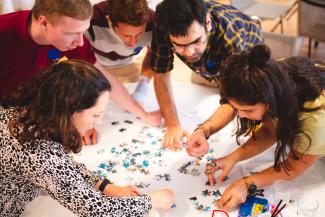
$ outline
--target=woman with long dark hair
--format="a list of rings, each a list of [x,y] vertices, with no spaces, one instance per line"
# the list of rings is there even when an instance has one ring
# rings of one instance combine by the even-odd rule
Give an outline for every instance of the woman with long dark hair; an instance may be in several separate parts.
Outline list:
[[[20,216],[26,204],[35,198],[40,192],[44,191],[78,216],[87,217],[92,216],[96,217],[113,216],[117,217],[124,216],[144,216],[152,207],[169,209],[173,201],[173,193],[167,189],[154,192],[147,195],[140,195],[137,189],[132,186],[120,187],[113,184],[107,179],[102,179],[92,172],[86,169],[84,165],[75,162],[66,154],[70,152],[79,153],[82,147],[82,137],[89,129],[93,129],[95,124],[99,124],[109,99],[110,84],[101,72],[93,66],[80,60],[68,60],[53,65],[50,69],[40,73],[25,86],[19,89],[11,96],[1,99],[0,114],[0,190],[1,194],[0,201],[0,210],[1,216],[13,217]]]
[[[252,135],[249,139],[237,149],[225,157],[215,160],[211,163],[207,164],[206,171],[211,184],[214,184],[214,172],[221,168],[222,172],[218,179],[219,184],[231,170],[237,162],[245,160],[257,155],[276,144],[275,152],[274,165],[258,173],[245,177],[234,182],[225,190],[217,205],[228,209],[244,202],[248,193],[257,188],[271,184],[276,180],[291,180],[300,175],[317,160],[320,156],[325,155],[325,69],[324,64],[313,62],[307,58],[294,57],[277,61],[270,59],[271,54],[269,48],[265,45],[257,45],[252,48],[233,55],[223,64],[221,71],[221,96],[224,102],[230,105],[237,113],[238,126],[236,132],[238,142],[238,137]]]

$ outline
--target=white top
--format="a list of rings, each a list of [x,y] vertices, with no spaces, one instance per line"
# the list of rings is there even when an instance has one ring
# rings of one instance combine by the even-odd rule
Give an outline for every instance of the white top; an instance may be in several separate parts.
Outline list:
[[[100,64],[106,67],[118,67],[126,65],[133,63],[134,58],[143,48],[151,45],[151,41],[152,37],[151,31],[143,33],[143,34],[135,47],[133,48],[126,46],[123,42],[113,30],[105,27],[93,26],[93,29],[95,34],[95,38],[94,42],[87,31],[86,36],[89,40],[93,48],[97,49],[105,53],[107,56],[100,55],[95,49],[95,54],[96,58]]]

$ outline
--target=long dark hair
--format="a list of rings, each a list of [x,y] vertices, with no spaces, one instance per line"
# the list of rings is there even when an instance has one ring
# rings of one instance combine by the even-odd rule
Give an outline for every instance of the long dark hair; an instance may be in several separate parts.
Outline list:
[[[81,136],[72,123],[72,114],[94,106],[100,94],[104,91],[110,91],[111,87],[108,81],[100,71],[90,64],[80,60],[68,60],[52,65],[48,70],[42,71],[34,77],[25,85],[18,88],[12,95],[5,97],[1,100],[1,105],[5,107],[10,107],[14,106],[20,108],[19,115],[12,120],[10,124],[10,132],[15,135],[20,143],[24,143],[36,139],[43,139],[55,141],[63,144],[65,151],[68,152],[73,151],[75,154],[81,150]],[[18,126],[22,127],[22,132],[18,131]]]
[[[220,77],[221,87],[221,96],[225,99],[235,99],[239,104],[254,105],[258,103],[263,103],[269,106],[267,115],[274,119],[277,118],[276,134],[277,144],[275,152],[275,158],[274,167],[278,172],[281,168],[281,161],[283,162],[283,166],[286,171],[290,170],[286,161],[288,148],[293,154],[295,160],[299,159],[293,148],[296,137],[299,133],[303,133],[310,139],[306,132],[302,132],[298,117],[298,113],[302,111],[308,112],[316,110],[319,108],[309,109],[304,108],[304,102],[315,99],[320,96],[325,88],[325,68],[321,67],[321,63],[312,62],[308,59],[300,57],[293,57],[280,61],[275,61],[270,58],[271,54],[270,49],[265,45],[257,45],[249,49],[241,52],[230,57],[222,64]],[[239,136],[252,134],[255,140],[254,134],[257,126],[260,122],[237,117],[238,126],[236,131],[237,141]]]

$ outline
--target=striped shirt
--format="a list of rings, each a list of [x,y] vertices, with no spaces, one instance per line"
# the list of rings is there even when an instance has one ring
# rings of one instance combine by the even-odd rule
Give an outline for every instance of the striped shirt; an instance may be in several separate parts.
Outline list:
[[[106,19],[108,3],[107,1],[103,1],[99,3],[94,5],[93,8],[94,10],[92,18],[90,22],[90,26],[88,30],[85,34],[89,41],[95,53],[96,58],[99,63],[103,66],[111,68],[114,68],[128,65],[133,63],[135,56],[139,54],[141,50],[145,47],[150,47],[151,45],[152,32],[153,26],[154,12],[150,9],[148,13],[149,15],[149,21],[147,22],[145,31],[140,37],[136,44],[133,48],[126,45],[124,43],[115,32],[114,30],[109,27],[107,19]]]
[[[217,3],[213,1],[205,1],[206,4],[211,17],[212,25],[212,29],[208,33],[208,42],[206,50],[198,62],[189,62],[177,52],[176,55],[195,72],[210,81],[216,79],[217,79],[220,65],[222,61],[232,54],[253,46],[257,44],[263,43],[263,38],[261,34],[261,31],[255,22],[246,15],[242,13],[231,5],[225,5]],[[152,45],[151,68],[158,73],[165,73],[171,71],[173,68],[173,63],[174,55],[173,46],[167,34],[158,28],[157,29],[157,22],[153,32]]]

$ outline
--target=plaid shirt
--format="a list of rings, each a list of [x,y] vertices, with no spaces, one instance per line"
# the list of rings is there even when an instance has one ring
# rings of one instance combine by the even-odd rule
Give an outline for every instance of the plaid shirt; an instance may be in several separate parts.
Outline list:
[[[263,43],[263,38],[260,30],[256,23],[247,16],[232,6],[220,4],[213,1],[205,1],[211,17],[212,23],[212,29],[208,33],[208,41],[206,50],[199,61],[193,63],[189,62],[183,57],[176,53],[179,58],[194,71],[210,81],[216,79],[217,79],[220,65],[222,61],[232,54],[253,46],[257,44]],[[171,42],[168,35],[155,26],[153,33],[151,63],[151,68],[158,73],[165,73],[173,69],[173,65],[174,53]]]

